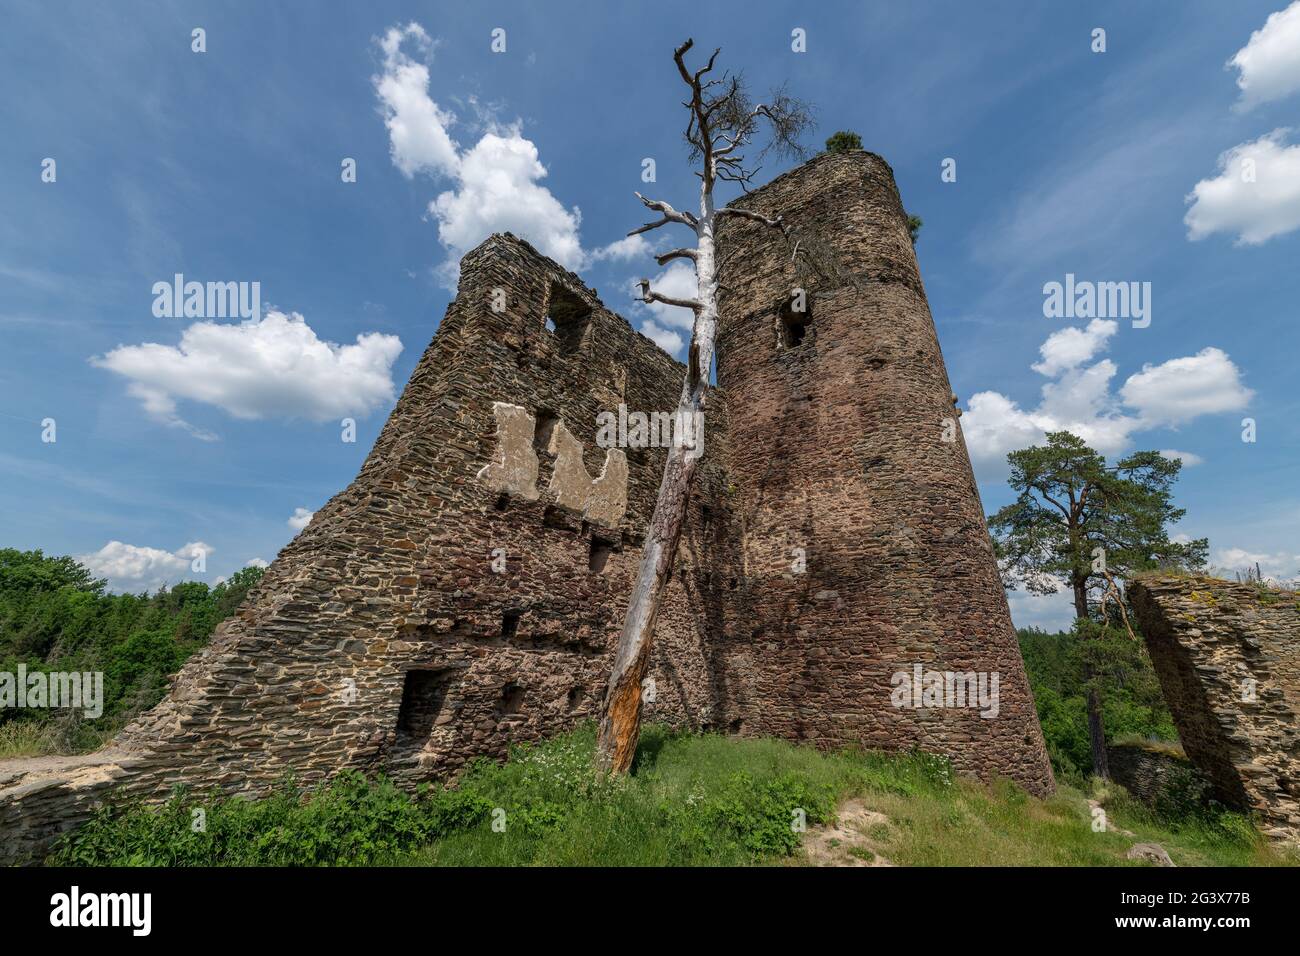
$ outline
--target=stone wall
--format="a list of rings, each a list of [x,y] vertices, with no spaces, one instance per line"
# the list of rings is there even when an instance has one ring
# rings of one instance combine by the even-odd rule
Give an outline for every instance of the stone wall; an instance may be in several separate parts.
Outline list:
[[[1227,805],[1256,813],[1266,833],[1275,839],[1300,840],[1300,601],[1295,593],[1207,577],[1155,575],[1140,576],[1129,585],[1128,593],[1188,758],[1209,778],[1216,797]]]
[[[1135,742],[1131,743],[1112,743],[1107,746],[1107,760],[1112,779],[1139,800],[1151,806],[1159,804],[1163,795],[1174,789],[1193,790],[1200,779],[1192,765],[1180,748]]]
[[[402,782],[451,777],[474,756],[503,757],[511,743],[541,739],[596,714],[665,457],[663,449],[605,451],[595,445],[597,413],[620,405],[649,411],[675,408],[684,368],[604,306],[581,281],[513,236],[491,237],[462,260],[459,291],[355,481],[316,513],[309,525],[281,552],[237,616],[219,627],[210,645],[184,666],[165,701],[127,727],[109,751],[73,760],[0,762],[0,859],[46,845],[53,834],[79,821],[109,789],[156,800],[176,786],[256,793],[289,773],[309,787],[345,766],[384,773]],[[646,717],[696,728],[713,725],[715,708],[704,641],[716,613],[709,582],[728,565],[706,556],[705,537],[690,531],[659,622],[652,671],[657,690]],[[511,491],[489,472],[504,443],[498,405],[521,409],[534,466],[531,490]],[[690,527],[699,529],[701,503],[720,493],[726,438],[726,411],[712,417]],[[591,507],[597,495],[578,500],[583,469],[591,480],[626,470],[611,507]],[[545,325],[549,313],[561,320],[553,332]],[[604,560],[592,571],[594,549]]]
[[[458,292],[359,474],[279,555],[243,607],[180,672],[166,700],[131,724],[106,752],[79,758],[0,762],[0,858],[34,856],[110,792],[159,800],[176,784],[228,793],[259,793],[289,773],[310,787],[345,767],[385,773],[404,783],[453,777],[473,756],[502,757],[512,742],[540,739],[597,714],[664,460],[664,450],[597,447],[598,415],[618,410],[667,413],[675,407],[685,369],[605,306],[581,280],[511,235],[494,236],[462,259]],[[896,187],[883,159],[860,152],[816,158],[746,197],[752,207],[785,214],[805,251],[792,258],[786,241],[747,222],[721,229],[724,277],[718,382],[707,411],[705,453],[676,568],[657,626],[647,718],[694,728],[781,736],[826,747],[925,748],[949,755],[960,772],[1011,776],[1039,795],[1051,791],[1052,778]],[[991,714],[966,704],[895,707],[896,676],[916,666],[943,675],[997,675],[1000,690]],[[785,304],[796,280],[811,294],[811,320],[799,345],[790,340]]]

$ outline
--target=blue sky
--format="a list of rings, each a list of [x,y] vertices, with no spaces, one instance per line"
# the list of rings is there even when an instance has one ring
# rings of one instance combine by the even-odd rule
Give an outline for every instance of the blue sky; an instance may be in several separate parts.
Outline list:
[[[1147,447],[1189,454],[1177,498],[1189,512],[1179,532],[1210,538],[1212,560],[1227,570],[1259,559],[1267,574],[1293,578],[1300,570],[1296,357],[1300,352],[1300,121],[1300,2],[1049,4],[1028,3],[588,4],[550,3],[368,3],[311,15],[291,4],[8,4],[0,45],[0,506],[2,545],[83,556],[117,587],[139,589],[188,576],[213,581],[253,560],[271,560],[308,513],[350,482],[445,310],[457,255],[497,229],[511,228],[581,271],[607,303],[672,347],[675,316],[630,303],[630,280],[660,272],[642,248],[618,240],[646,218],[635,200],[645,156],[656,159],[655,196],[690,205],[696,188],[679,138],[684,114],[670,51],[689,35],[762,91],[782,83],[818,108],[812,143],[849,128],[893,165],[906,207],[925,219],[917,253],[989,513],[1008,500],[1003,455],[1058,425],[1074,426],[1110,454]],[[1151,323],[1045,317],[1043,286],[1070,273],[1080,280],[1151,282]],[[262,321],[155,317],[153,286],[179,272],[191,280],[260,282]],[[1017,624],[1057,625],[1068,617],[1067,601],[1012,596]],[[357,442],[340,441],[341,418],[356,418]],[[189,571],[197,544],[208,554],[205,574]],[[957,160],[957,182],[940,181],[944,158]],[[341,181],[342,159],[356,160],[356,183]],[[793,29],[806,30],[807,52],[791,51]],[[1256,420],[1257,441],[1241,441],[1244,417]],[[1091,51],[1095,27],[1106,29],[1106,52]],[[193,29],[205,30],[206,52],[191,51]],[[57,441],[41,441],[43,420],[55,420]],[[493,29],[505,29],[505,52],[492,52]],[[43,160],[55,159],[55,182],[42,181]]]

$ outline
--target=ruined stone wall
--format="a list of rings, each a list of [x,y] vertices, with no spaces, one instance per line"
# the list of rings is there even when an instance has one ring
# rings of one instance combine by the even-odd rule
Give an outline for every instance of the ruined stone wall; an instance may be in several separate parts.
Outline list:
[[[218,628],[211,645],[184,666],[166,700],[126,729],[112,750],[93,757],[0,768],[0,823],[9,853],[45,845],[52,832],[75,823],[111,787],[133,796],[164,797],[173,784],[256,793],[290,773],[309,786],[346,767],[385,772],[401,782],[446,778],[476,756],[501,757],[513,742],[540,739],[596,714],[664,461],[664,449],[606,451],[595,444],[597,414],[620,406],[651,411],[674,409],[685,369],[599,303],[593,291],[522,241],[508,235],[492,237],[463,260],[458,294],[355,481],[316,513],[309,525],[282,551],[237,617]],[[646,718],[697,727],[712,725],[714,708],[704,636],[716,611],[708,581],[727,561],[708,557],[705,539],[694,529],[683,541],[681,560],[658,625],[651,670],[657,689]],[[701,504],[723,487],[717,463],[725,460],[726,416],[712,421],[690,526],[699,529]],[[602,569],[592,570],[593,544],[604,552]],[[548,312],[559,318],[554,332],[545,327]],[[507,447],[523,425],[522,447]]]
[[[1289,841],[1300,840],[1300,597],[1295,593],[1207,577],[1153,574],[1137,577],[1127,591],[1187,756],[1211,780],[1217,798],[1228,805],[1255,812],[1268,836]]]
[[[883,749],[920,748],[949,755],[958,770],[982,776],[1007,775],[1039,795],[1052,790],[1052,775],[939,347],[892,172],[881,158],[865,152],[820,156],[749,195],[744,205],[769,217],[784,216],[791,236],[748,220],[728,219],[720,233],[724,284],[718,379],[735,413],[730,431],[728,470],[738,504],[734,522],[744,572],[727,633],[725,673],[732,729],[835,746],[854,744]],[[970,707],[894,707],[892,676],[918,665],[931,672],[998,674],[1000,697],[995,718]],[[799,289],[805,293],[805,312],[796,311]]]

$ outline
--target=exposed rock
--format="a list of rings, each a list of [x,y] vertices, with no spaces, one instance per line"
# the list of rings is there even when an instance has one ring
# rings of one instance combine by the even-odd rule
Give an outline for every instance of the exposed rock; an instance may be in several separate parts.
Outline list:
[[[834,823],[809,829],[804,838],[803,847],[805,858],[813,866],[854,867],[885,867],[895,865],[879,854],[879,840],[872,837],[873,831],[889,826],[889,820],[884,814],[868,809],[861,800],[856,798],[839,805]]]
[[[1132,860],[1145,860],[1158,867],[1174,867],[1175,865],[1163,847],[1154,843],[1138,843],[1129,848],[1126,854],[1126,858]]]

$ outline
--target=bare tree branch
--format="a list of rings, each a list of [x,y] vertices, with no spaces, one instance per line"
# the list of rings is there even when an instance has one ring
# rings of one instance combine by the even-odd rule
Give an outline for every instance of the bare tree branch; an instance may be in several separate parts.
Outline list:
[[[694,228],[698,225],[696,216],[688,211],[677,211],[669,204],[662,201],[649,199],[636,191],[637,198],[648,208],[661,213],[668,221],[677,222]]]
[[[697,300],[679,299],[663,295],[650,289],[650,280],[642,278],[638,283],[641,293],[641,301],[646,303],[659,302],[667,305],[678,306],[696,311],[700,310],[702,306]]]
[[[779,216],[773,219],[749,210],[733,207],[725,207],[716,211],[718,217],[729,215],[754,221],[772,228],[779,229],[783,234],[788,233],[788,228],[785,223],[783,217]]]
[[[695,261],[698,259],[698,253],[696,249],[690,248],[678,248],[657,256],[655,261],[661,266],[674,259],[683,258]]]
[[[631,231],[626,235],[632,236],[641,234],[671,223],[674,221],[667,218],[663,218],[653,222],[647,223]]]

